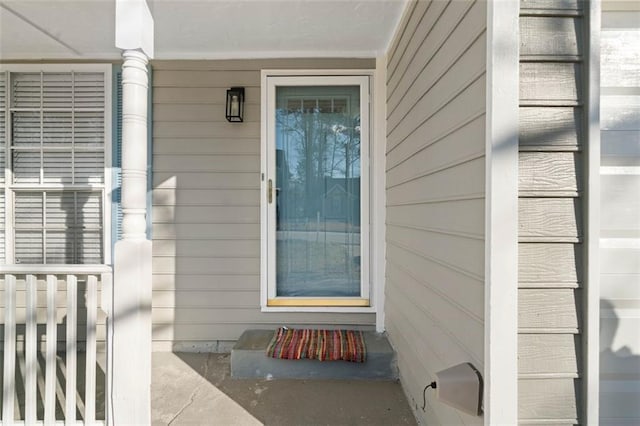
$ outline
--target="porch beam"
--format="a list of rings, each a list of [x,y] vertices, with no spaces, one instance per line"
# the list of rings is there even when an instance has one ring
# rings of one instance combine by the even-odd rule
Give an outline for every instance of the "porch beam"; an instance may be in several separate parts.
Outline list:
[[[153,58],[154,54],[154,21],[148,6],[145,0],[116,0],[116,47],[124,51],[129,50],[138,50],[145,54],[148,58]]]
[[[153,56],[153,21],[145,0],[116,0],[116,47],[123,49],[122,84],[122,175],[121,202],[123,214],[122,225],[122,240],[115,243],[112,306],[110,321],[109,355],[111,359],[108,386],[108,424],[151,424],[151,341],[152,333],[151,310],[152,269],[151,264],[151,243],[146,236],[147,160],[147,128],[149,80],[148,61]]]

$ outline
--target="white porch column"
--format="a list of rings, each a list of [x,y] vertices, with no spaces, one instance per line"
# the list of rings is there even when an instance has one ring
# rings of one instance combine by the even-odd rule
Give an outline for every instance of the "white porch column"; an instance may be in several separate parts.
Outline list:
[[[122,90],[122,181],[123,239],[115,244],[114,265],[113,299],[111,323],[109,376],[108,417],[109,424],[150,424],[151,350],[151,293],[152,287],[151,242],[146,238],[147,146],[148,59],[153,56],[153,20],[144,0],[116,0],[116,46],[123,50]]]
[[[139,50],[125,50],[123,54],[124,61],[122,69],[122,193],[121,201],[123,214],[122,225],[122,235],[123,241],[132,240],[146,240],[147,146],[147,133],[148,71],[148,57]]]

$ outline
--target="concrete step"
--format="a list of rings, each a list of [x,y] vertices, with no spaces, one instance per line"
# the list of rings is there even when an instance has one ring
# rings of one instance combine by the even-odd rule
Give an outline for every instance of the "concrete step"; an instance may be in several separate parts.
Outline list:
[[[380,380],[396,380],[398,376],[395,354],[385,335],[373,332],[364,332],[364,336],[367,353],[366,362],[362,363],[356,363],[341,361],[322,361],[305,359],[293,360],[274,359],[266,356],[265,351],[274,334],[272,330],[247,330],[242,335],[233,348],[231,354],[231,377],[236,378],[296,379],[357,379]]]

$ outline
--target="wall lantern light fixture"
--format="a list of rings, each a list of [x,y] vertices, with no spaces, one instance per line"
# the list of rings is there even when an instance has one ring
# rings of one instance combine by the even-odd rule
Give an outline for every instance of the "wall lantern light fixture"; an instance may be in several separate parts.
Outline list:
[[[226,119],[230,122],[243,122],[244,108],[244,87],[233,87],[227,90],[226,101]]]

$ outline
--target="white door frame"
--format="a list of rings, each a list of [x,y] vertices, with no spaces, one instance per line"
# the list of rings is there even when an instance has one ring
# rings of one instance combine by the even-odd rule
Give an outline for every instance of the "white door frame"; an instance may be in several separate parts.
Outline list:
[[[310,312],[374,312],[375,308],[370,296],[374,293],[371,287],[369,238],[370,228],[370,186],[369,156],[371,141],[371,120],[370,97],[373,72],[368,70],[262,70],[262,102],[261,179],[261,311]],[[275,115],[271,113],[275,108],[275,86],[295,86],[360,85],[360,107],[363,112],[361,119],[361,271],[361,296],[356,298],[335,298],[339,300],[352,299],[355,303],[349,306],[269,306],[269,300],[276,300],[275,283],[275,203],[268,203],[269,179],[273,179],[275,189],[275,156],[271,154],[275,141]],[[303,298],[307,301],[314,298]]]

